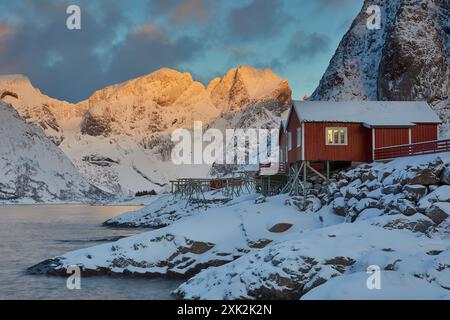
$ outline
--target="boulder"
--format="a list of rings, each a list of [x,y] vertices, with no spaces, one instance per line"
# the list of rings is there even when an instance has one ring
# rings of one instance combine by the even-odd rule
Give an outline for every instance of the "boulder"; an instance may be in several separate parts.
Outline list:
[[[434,190],[430,193],[421,199],[420,200],[418,204],[419,204],[419,208],[424,211],[425,210],[432,206],[434,203],[439,202],[450,202],[450,186],[444,185]]]
[[[319,198],[314,195],[308,195],[306,201],[305,206],[305,210],[308,211],[316,212],[320,210],[322,207],[322,202]]]
[[[412,231],[412,232],[425,233],[434,225],[433,221],[428,218],[424,216],[416,219],[412,219],[415,217],[405,217],[407,216],[399,217],[394,217],[393,215],[392,220],[382,226],[385,230],[386,229],[390,230],[395,229],[403,230],[404,229]]]
[[[400,184],[393,184],[395,185],[390,185],[386,186],[382,189],[382,193],[386,195],[391,194],[400,194],[398,193],[402,192],[402,185]]]
[[[406,199],[400,199],[399,201],[398,199],[397,206],[399,211],[406,216],[412,216],[416,214],[417,213],[417,209],[415,204],[412,202]]]
[[[403,177],[395,180],[395,183],[399,183],[403,185],[410,184],[414,185],[417,184],[424,185],[426,186],[439,184],[440,180],[438,176],[436,175],[436,171],[431,168],[423,168],[421,169],[417,168],[412,170],[407,174]]]
[[[348,181],[344,179],[341,180],[340,179],[336,185],[338,189],[340,189],[348,185]]]
[[[354,209],[358,214],[365,210],[366,209],[375,208],[379,209],[381,208],[377,200],[369,198],[365,198],[359,201],[358,201],[354,207]]]
[[[406,185],[403,187],[403,191],[406,196],[408,200],[414,201],[418,201],[426,195],[428,191],[426,186],[420,185]]]
[[[437,202],[429,208],[427,209],[425,213],[427,217],[431,219],[432,221],[438,225],[440,224],[447,219],[450,215],[450,203]]]
[[[440,180],[442,184],[449,185],[450,185],[450,168],[446,166],[442,171],[440,176]]]
[[[333,201],[332,206],[335,213],[340,216],[346,216],[347,213],[345,200],[343,197],[339,197]]]
[[[369,181],[375,180],[377,178],[374,174],[373,171],[370,171],[366,172],[361,175],[361,179],[363,183]]]
[[[255,204],[261,204],[266,202],[266,197],[262,196],[260,197],[259,197],[255,200]]]

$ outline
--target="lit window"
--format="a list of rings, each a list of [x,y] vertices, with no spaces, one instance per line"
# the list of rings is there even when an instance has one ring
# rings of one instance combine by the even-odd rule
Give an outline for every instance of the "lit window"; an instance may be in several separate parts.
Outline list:
[[[343,127],[334,127],[332,128],[326,128],[326,144],[329,145],[347,145],[348,143],[348,139],[347,132],[348,132],[347,128]]]
[[[301,128],[297,128],[297,132],[295,133],[297,133],[296,137],[297,143],[297,147],[300,147],[301,145]]]
[[[288,142],[288,149],[289,151],[292,150],[292,133],[290,132],[289,131],[287,136]]]

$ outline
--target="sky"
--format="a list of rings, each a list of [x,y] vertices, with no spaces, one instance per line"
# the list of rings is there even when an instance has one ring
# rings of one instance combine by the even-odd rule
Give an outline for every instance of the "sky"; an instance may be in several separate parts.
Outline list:
[[[243,65],[272,69],[277,74],[289,80],[295,99],[311,94],[317,86],[341,39],[362,7],[364,0],[123,0],[0,0],[0,74],[26,74],[43,93],[55,98],[75,102],[88,98],[95,90],[153,72],[163,67],[190,72],[196,80],[206,84],[215,77],[222,76],[231,68]],[[69,30],[65,24],[69,16],[66,12],[68,5],[78,5],[81,10],[81,30]]]

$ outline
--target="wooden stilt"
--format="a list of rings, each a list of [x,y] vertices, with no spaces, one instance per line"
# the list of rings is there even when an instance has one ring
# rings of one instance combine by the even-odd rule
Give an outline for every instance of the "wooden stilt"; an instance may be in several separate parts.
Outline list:
[[[307,167],[310,169],[320,177],[324,180],[327,181],[328,181],[328,177],[327,179],[323,174],[320,173],[309,164],[309,163],[308,161]]]
[[[326,175],[328,181],[330,178],[330,162],[328,159],[326,162]]]
[[[309,166],[309,161],[305,161],[304,165],[303,186],[303,206],[304,210],[306,210],[306,206],[307,190],[307,178],[308,170],[307,170]]]

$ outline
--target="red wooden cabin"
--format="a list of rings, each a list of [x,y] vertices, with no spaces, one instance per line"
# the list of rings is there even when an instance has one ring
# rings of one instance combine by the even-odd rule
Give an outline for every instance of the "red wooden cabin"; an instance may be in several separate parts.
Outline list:
[[[368,162],[408,155],[404,153],[423,143],[430,144],[429,148],[435,149],[438,142],[438,127],[441,122],[439,118],[426,102],[391,102],[386,101],[330,102],[326,101],[316,102],[311,101],[303,102],[298,101],[293,103],[287,118],[281,125],[280,134],[280,162],[288,164],[288,166],[305,161],[340,162]],[[399,151],[406,146],[408,150]]]

